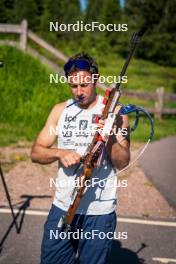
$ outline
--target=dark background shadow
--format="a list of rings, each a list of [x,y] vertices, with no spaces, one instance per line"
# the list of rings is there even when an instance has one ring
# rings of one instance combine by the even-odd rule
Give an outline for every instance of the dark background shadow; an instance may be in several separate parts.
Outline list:
[[[123,248],[121,242],[117,240],[113,240],[113,244],[112,249],[110,255],[109,262],[107,263],[112,264],[147,264],[144,259],[139,258],[137,254],[138,253],[146,247],[147,246],[143,243],[142,243],[140,248],[135,252],[127,248]]]
[[[17,204],[19,207],[20,203],[22,205],[18,208],[18,212],[12,216],[13,219],[9,226],[5,232],[5,233],[1,239],[0,242],[0,253],[2,252],[4,243],[10,233],[10,232],[15,225],[16,229],[16,230],[18,234],[20,234],[24,220],[25,214],[26,209],[30,207],[30,203],[32,199],[39,199],[50,198],[53,196],[47,195],[26,195],[26,194],[19,197],[23,199],[23,200]]]

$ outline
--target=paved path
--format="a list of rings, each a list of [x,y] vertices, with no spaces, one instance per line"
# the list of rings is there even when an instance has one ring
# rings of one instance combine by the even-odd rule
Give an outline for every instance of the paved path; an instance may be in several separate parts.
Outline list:
[[[153,143],[149,144],[149,146],[139,161],[139,163],[144,171],[147,177],[153,182],[156,187],[164,196],[170,204],[172,206],[176,208],[176,137],[167,137],[169,138],[162,139]]]
[[[169,263],[176,263],[176,241],[175,236],[176,226],[175,222],[148,221],[123,218],[125,219],[119,218],[117,227],[116,236],[122,236],[122,232],[127,234],[127,239],[114,240],[113,249],[111,255],[111,264],[146,264]],[[0,263],[7,264],[13,263],[14,264],[39,264],[40,246],[43,226],[46,216],[46,212],[37,212],[38,216],[31,211],[27,211],[28,214],[25,215],[20,234],[16,234],[14,225],[5,240],[2,246],[2,251],[0,255]],[[3,236],[8,229],[11,222],[11,215],[7,212],[4,213],[2,209],[0,209],[0,216],[1,220],[0,225],[0,240],[2,240]]]

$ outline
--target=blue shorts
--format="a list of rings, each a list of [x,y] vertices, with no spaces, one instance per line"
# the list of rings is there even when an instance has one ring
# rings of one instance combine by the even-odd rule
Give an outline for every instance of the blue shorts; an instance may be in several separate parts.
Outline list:
[[[66,233],[60,228],[58,228],[58,223],[61,216],[65,215],[64,211],[54,205],[52,205],[47,219],[44,226],[44,232],[43,239],[41,247],[41,264],[71,264],[75,263],[84,264],[108,264],[109,255],[113,241],[113,236],[115,231],[116,225],[116,216],[115,212],[105,215],[80,215],[76,214],[73,221],[72,226],[71,232]]]

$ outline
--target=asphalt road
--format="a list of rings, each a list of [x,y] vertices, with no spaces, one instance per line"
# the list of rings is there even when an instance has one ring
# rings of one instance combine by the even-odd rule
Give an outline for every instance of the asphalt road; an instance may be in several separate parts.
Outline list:
[[[175,189],[176,183],[176,137],[168,137],[155,142],[150,144],[142,156],[139,161],[139,163],[144,171],[146,176],[151,180],[159,191],[160,191],[170,204],[172,206],[176,209],[176,187]]]
[[[127,232],[127,239],[114,240],[113,249],[111,255],[111,264],[139,264],[176,263],[176,223],[172,223],[170,227],[167,222],[153,222],[148,221],[137,224],[135,219],[131,219],[136,223],[130,223],[130,219],[119,219],[117,228],[117,232]],[[16,234],[14,225],[3,242],[0,257],[0,263],[7,264],[39,264],[40,246],[43,226],[46,216],[42,215],[25,215],[24,217],[20,234]],[[8,213],[2,213],[2,208],[0,211],[0,238],[1,242],[12,221],[11,215]]]

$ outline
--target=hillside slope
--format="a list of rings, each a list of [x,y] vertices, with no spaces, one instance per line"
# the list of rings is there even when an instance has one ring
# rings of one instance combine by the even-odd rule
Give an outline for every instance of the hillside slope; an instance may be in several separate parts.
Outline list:
[[[32,139],[36,133],[43,125],[50,110],[54,104],[64,100],[69,97],[70,92],[66,84],[50,84],[49,79],[50,69],[42,65],[39,61],[15,48],[0,46],[0,56],[4,62],[4,67],[0,71],[0,83],[1,105],[0,120],[1,126],[1,134],[4,129],[8,135],[14,129],[13,137],[9,136],[9,141],[16,141],[16,137],[24,137],[27,139]],[[8,131],[10,126],[10,131]]]

